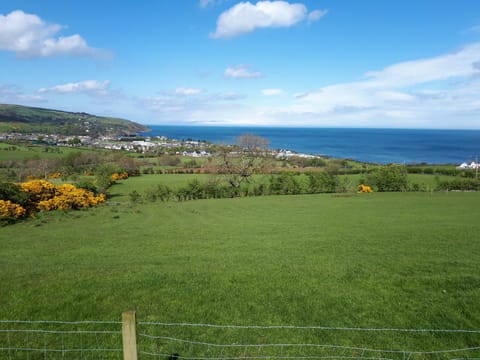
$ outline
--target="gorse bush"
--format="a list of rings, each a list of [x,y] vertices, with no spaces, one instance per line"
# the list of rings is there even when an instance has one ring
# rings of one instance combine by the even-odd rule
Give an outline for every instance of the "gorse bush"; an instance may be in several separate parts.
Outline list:
[[[0,224],[13,222],[16,220],[25,216],[26,212],[25,208],[20,205],[14,203],[9,200],[0,200]]]
[[[364,184],[360,184],[358,187],[358,192],[361,193],[369,193],[373,192],[372,188],[369,186]]]
[[[0,200],[9,200],[14,203],[21,205],[22,207],[26,207],[27,203],[28,203],[29,195],[23,191],[22,187],[18,184],[6,182],[0,184]]]
[[[75,186],[70,184],[56,185],[45,180],[31,180],[18,185],[14,184],[0,185],[2,198],[0,201],[0,221],[2,224],[14,222],[16,220],[39,211],[62,210],[73,210],[86,208],[98,205],[105,201],[105,195],[102,194],[97,196],[92,192]],[[14,201],[19,200],[20,204]]]
[[[116,172],[110,175],[110,180],[113,182],[120,180],[128,179],[129,175],[127,172],[117,173]]]
[[[55,196],[55,192],[56,186],[52,183],[48,181],[44,180],[31,180],[20,184],[21,189],[28,195],[28,201],[26,205],[28,213],[31,213],[38,210],[37,206],[40,202],[48,200]]]
[[[70,184],[65,184],[56,187],[54,196],[47,200],[40,201],[37,205],[37,209],[46,211],[55,210],[68,210],[73,209],[73,210],[91,207],[91,206],[95,206],[105,201],[105,195],[103,194],[96,196],[91,192],[84,189],[78,188]]]

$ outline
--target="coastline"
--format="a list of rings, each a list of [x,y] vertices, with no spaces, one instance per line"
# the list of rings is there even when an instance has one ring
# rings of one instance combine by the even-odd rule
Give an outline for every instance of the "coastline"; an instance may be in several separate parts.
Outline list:
[[[165,136],[172,139],[180,139],[203,140],[218,144],[233,144],[236,137],[245,133],[251,133],[265,138],[270,141],[270,148],[275,150],[286,149],[299,154],[350,159],[363,162],[384,164],[391,163],[418,164],[452,164],[456,165],[473,160],[475,156],[480,153],[480,130],[459,130],[397,129],[343,128],[297,128],[251,127],[198,126],[149,125],[152,131],[141,134],[146,137],[155,136]]]

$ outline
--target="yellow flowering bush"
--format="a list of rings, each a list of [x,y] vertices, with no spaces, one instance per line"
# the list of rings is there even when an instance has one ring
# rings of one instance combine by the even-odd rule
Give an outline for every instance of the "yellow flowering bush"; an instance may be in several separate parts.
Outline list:
[[[20,184],[23,191],[29,195],[29,206],[28,211],[33,212],[37,210],[49,211],[59,209],[63,210],[74,209],[79,209],[97,205],[105,201],[105,196],[103,195],[95,196],[93,192],[80,188],[78,188],[70,184],[65,184],[57,186],[50,182],[45,180],[33,180]]]
[[[21,189],[28,194],[29,198],[29,205],[27,210],[30,212],[34,211],[36,209],[36,205],[40,202],[50,199],[55,196],[55,185],[49,181],[43,180],[32,180],[20,184]]]
[[[369,186],[364,184],[360,184],[358,187],[358,192],[361,193],[369,193],[373,192],[373,189]]]
[[[49,178],[56,179],[60,178],[64,175],[63,174],[59,172],[54,172],[56,173],[52,173],[48,175]]]
[[[26,212],[25,208],[9,200],[0,200],[0,223],[5,221],[7,222],[10,220],[14,220],[22,217],[25,216]]]
[[[129,175],[128,174],[127,172],[122,172],[124,173],[114,173],[110,176],[110,180],[114,182],[115,181],[120,180],[127,179]]]
[[[55,187],[55,193],[53,197],[38,202],[37,209],[47,211],[59,209],[60,210],[78,209],[87,208],[91,206],[95,206],[105,201],[105,195],[96,196],[91,192],[84,189],[78,188],[70,184],[63,184],[63,185]]]

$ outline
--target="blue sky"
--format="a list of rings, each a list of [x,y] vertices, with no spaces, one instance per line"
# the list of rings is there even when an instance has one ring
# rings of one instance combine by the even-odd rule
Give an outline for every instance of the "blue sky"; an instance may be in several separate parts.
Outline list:
[[[329,127],[443,128],[480,129],[480,1],[476,0],[302,0],[294,1],[180,0],[95,1],[91,0],[13,0],[0,2],[0,103],[11,103],[121,117],[147,124],[300,126]]]

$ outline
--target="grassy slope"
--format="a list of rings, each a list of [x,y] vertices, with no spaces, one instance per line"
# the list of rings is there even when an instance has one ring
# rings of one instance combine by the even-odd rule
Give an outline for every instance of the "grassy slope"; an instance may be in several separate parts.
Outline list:
[[[393,194],[293,196],[194,201],[182,203],[149,203],[133,206],[127,203],[80,212],[46,214],[34,220],[0,229],[0,284],[0,319],[59,319],[66,320],[117,319],[125,309],[136,309],[140,320],[217,323],[322,325],[329,326],[431,328],[479,328],[480,275],[477,268],[480,254],[478,211],[479,193],[397,193]],[[432,338],[401,339],[410,347],[453,342],[453,346],[472,346],[477,339],[465,334],[459,339],[437,335]],[[365,339],[363,334],[322,334],[326,340],[344,344],[354,344]],[[368,340],[371,346],[396,346],[398,339],[387,336]],[[273,336],[280,341],[305,336],[301,341],[311,341],[307,334],[290,333]],[[255,341],[244,333],[239,341]]]
[[[14,131],[45,132],[58,133],[60,128],[65,128],[69,126],[75,126],[81,129],[83,122],[87,121],[92,123],[92,131],[103,133],[107,133],[108,129],[112,128],[118,131],[127,131],[131,132],[148,131],[147,127],[124,119],[108,117],[97,116],[85,113],[76,113],[51,109],[40,108],[6,104],[0,104],[0,131]],[[73,134],[84,134],[84,132],[74,129]]]
[[[63,158],[70,153],[75,152],[102,152],[96,149],[82,148],[77,147],[73,148],[67,147],[50,147],[51,150],[56,150],[53,152],[46,152],[44,147],[40,146],[13,145],[15,148],[15,150],[8,150],[12,145],[0,142],[0,161],[15,161],[19,160],[42,159],[48,159],[55,158],[53,159]]]

